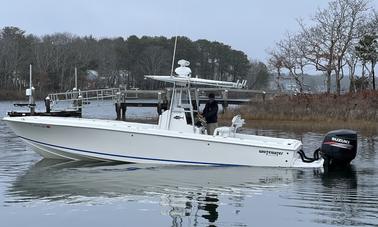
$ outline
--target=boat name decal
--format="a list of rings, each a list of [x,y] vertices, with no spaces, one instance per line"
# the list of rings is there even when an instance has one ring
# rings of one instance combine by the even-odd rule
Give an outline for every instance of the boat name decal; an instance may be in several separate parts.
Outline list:
[[[332,137],[331,140],[337,142],[345,144],[350,144],[350,141],[340,138]]]
[[[263,153],[262,154],[274,156],[274,155],[276,156],[283,155],[283,152],[275,151],[263,150],[259,150],[259,153]]]
[[[180,116],[176,115],[178,116],[174,116],[174,119],[183,119],[185,117]]]

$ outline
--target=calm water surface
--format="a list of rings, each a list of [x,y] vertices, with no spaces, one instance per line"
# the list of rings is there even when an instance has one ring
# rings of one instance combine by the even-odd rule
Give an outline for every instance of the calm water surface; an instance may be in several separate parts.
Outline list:
[[[19,139],[4,123],[0,121],[0,214],[1,226],[181,226],[378,226],[378,136],[359,136],[359,150],[351,168],[328,172],[310,169],[301,170],[297,169],[264,168],[206,167],[145,165],[133,164],[99,164],[80,162],[62,162],[43,160]],[[304,130],[300,132],[271,130],[267,129],[244,129],[244,133],[301,139],[307,151],[312,151],[319,146],[323,138],[323,134]],[[86,109],[84,115],[88,117],[114,118],[114,107],[106,102],[98,111],[100,103],[96,103]],[[129,108],[128,117],[145,117],[156,116],[154,108],[140,110]],[[6,111],[13,107],[11,102],[0,102],[0,116],[4,116]]]

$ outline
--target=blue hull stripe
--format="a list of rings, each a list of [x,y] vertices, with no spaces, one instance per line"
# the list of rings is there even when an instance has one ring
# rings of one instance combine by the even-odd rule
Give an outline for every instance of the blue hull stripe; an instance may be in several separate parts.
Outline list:
[[[227,166],[247,166],[245,165],[229,164],[219,163],[199,162],[189,161],[175,160],[161,159],[144,157],[128,156],[124,155],[112,154],[105,153],[94,151],[89,151],[80,149],[72,148],[56,145],[46,143],[19,136],[21,138],[25,140],[44,145],[52,147],[70,150],[80,152],[86,153],[95,154],[106,156],[116,157],[133,159],[140,160],[147,160],[151,161],[168,162],[174,163],[189,164],[206,165]]]

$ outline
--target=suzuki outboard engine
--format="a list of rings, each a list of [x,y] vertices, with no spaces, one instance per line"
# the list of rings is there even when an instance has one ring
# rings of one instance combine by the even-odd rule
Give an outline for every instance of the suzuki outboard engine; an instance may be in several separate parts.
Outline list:
[[[324,166],[343,165],[347,165],[356,157],[357,149],[357,134],[355,131],[342,129],[341,130],[337,130],[329,132],[325,137],[319,152],[324,159]]]

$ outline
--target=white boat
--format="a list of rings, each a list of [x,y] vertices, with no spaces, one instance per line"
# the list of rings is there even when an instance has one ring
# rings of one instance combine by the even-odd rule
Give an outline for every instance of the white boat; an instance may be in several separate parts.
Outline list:
[[[170,108],[160,115],[158,124],[147,124],[95,119],[39,116],[6,117],[3,119],[14,131],[18,136],[32,147],[37,153],[46,158],[79,160],[114,161],[137,163],[150,163],[196,165],[262,166],[271,167],[322,167],[324,160],[321,158],[306,163],[298,153],[302,148],[302,142],[297,140],[242,134],[237,132],[238,128],[242,126],[244,122],[239,116],[235,116],[230,127],[220,127],[216,129],[213,135],[207,135],[205,128],[194,123],[196,113],[193,106],[190,89],[194,85],[203,85],[230,88],[242,88],[246,82],[237,83],[191,78],[191,72],[188,61],[179,60],[180,66],[174,71],[178,74],[174,76],[146,76],[146,78],[173,83],[172,98]]]

